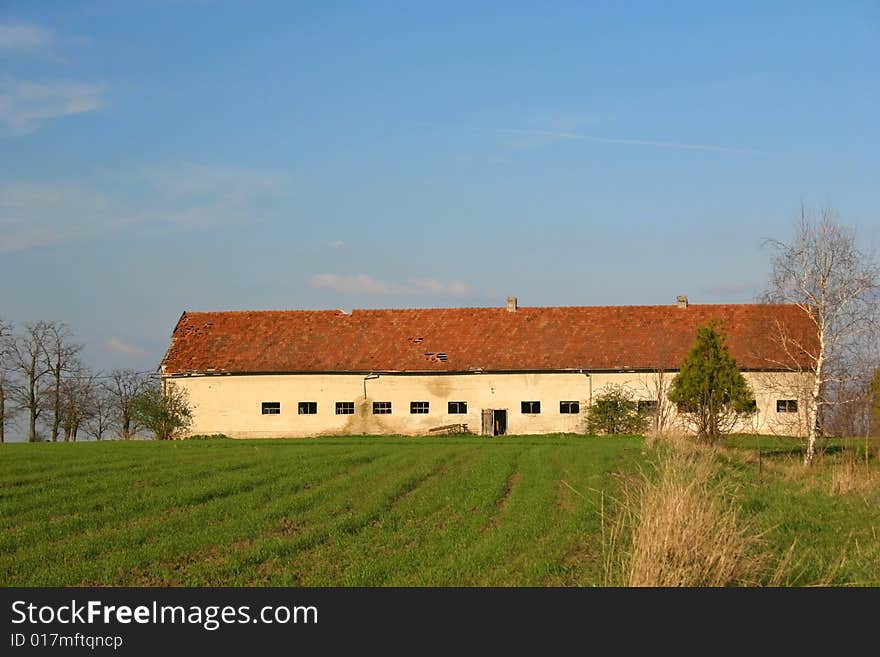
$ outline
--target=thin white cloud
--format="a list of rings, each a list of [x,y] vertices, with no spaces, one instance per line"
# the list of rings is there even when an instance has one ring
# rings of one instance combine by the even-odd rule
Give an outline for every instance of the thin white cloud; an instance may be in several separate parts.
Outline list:
[[[186,165],[164,167],[160,173],[140,171],[128,174],[107,173],[95,184],[84,186],[29,182],[0,183],[0,253],[18,251],[73,240],[90,240],[137,230],[196,230],[223,225],[259,220],[265,210],[262,202],[283,190],[280,175],[246,171],[237,172],[233,169]],[[134,207],[127,199],[132,190],[145,199]]]
[[[74,186],[33,183],[14,183],[0,186],[0,252],[12,252],[62,241],[74,236],[112,229],[120,220],[121,207],[103,194]]]
[[[141,356],[146,355],[147,351],[140,347],[126,342],[118,337],[112,336],[106,343],[107,349],[113,352],[136,356]]]
[[[535,130],[497,128],[492,131],[527,136],[536,136],[557,139],[588,141],[602,143],[654,147],[671,149],[758,155],[767,155],[768,153],[758,150],[723,146],[708,144],[685,143],[665,141],[625,138],[607,137],[563,131]]]
[[[376,295],[400,295],[409,296],[420,295],[466,297],[474,293],[473,288],[468,284],[462,281],[443,281],[435,279],[411,279],[403,283],[386,281],[374,278],[366,274],[350,275],[341,275],[324,273],[313,276],[310,282],[313,287],[321,289],[330,289],[340,293]]]
[[[11,52],[31,53],[42,50],[51,45],[55,40],[53,33],[47,29],[35,24],[20,22],[0,22],[0,51]]]
[[[93,111],[101,107],[103,100],[103,87],[96,85],[62,82],[42,82],[20,81],[0,78],[0,126],[5,127],[5,131],[14,135],[22,135],[35,131],[45,121]]]
[[[190,163],[179,163],[172,166],[144,168],[134,173],[143,183],[150,186],[154,192],[168,198],[221,198],[227,201],[239,200],[257,193],[281,191],[288,180],[282,175],[231,168]]]
[[[348,246],[347,245],[344,241],[340,240],[336,240],[336,241],[331,242],[331,247],[338,250],[344,249]]]

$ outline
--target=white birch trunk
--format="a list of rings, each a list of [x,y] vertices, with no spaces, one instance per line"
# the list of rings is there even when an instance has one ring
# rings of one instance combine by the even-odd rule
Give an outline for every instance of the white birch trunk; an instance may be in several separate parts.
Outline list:
[[[819,331],[819,349],[815,368],[813,385],[809,401],[809,408],[807,420],[809,424],[808,431],[808,443],[804,461],[804,466],[811,466],[815,455],[815,447],[817,439],[817,433],[818,418],[825,352],[825,340],[824,331]]]

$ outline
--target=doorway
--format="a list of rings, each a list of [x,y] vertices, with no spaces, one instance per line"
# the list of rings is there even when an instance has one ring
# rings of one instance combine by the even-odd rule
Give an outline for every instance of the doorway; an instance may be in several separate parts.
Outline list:
[[[497,436],[505,435],[507,428],[507,412],[506,408],[501,410],[493,410],[493,417],[494,435]]]
[[[505,435],[507,430],[507,409],[483,409],[482,414],[482,434],[488,436],[496,436]]]

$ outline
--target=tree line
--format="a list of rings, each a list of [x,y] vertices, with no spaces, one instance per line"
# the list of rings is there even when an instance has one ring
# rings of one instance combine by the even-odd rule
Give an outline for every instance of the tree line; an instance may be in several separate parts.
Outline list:
[[[139,400],[156,385],[149,373],[126,369],[115,369],[108,373],[97,372],[84,365],[80,357],[83,346],[75,341],[69,327],[63,322],[39,321],[16,328],[11,322],[0,320],[0,442],[5,442],[7,428],[13,420],[21,419],[28,441],[75,442],[84,435],[97,441],[111,437],[129,440],[144,428],[144,419],[139,411]]]
[[[767,326],[769,335],[784,356],[768,364],[770,370],[805,375],[808,386],[797,394],[805,403],[801,428],[806,439],[805,464],[813,462],[817,440],[825,435],[868,436],[880,429],[880,270],[875,254],[859,249],[854,229],[840,222],[832,210],[824,208],[814,215],[802,207],[790,241],[765,240],[772,252],[770,277],[764,292],[756,299],[759,303],[796,305],[809,318],[809,337],[793,333],[785,325]],[[658,370],[649,388],[653,406],[641,409],[631,390],[618,386],[601,391],[590,410],[588,426],[604,433],[639,432],[652,421],[654,432],[662,433],[675,407],[698,437],[712,442],[753,411],[754,399],[724,345],[723,326],[701,326],[693,349],[675,376],[665,380],[666,373]],[[765,385],[773,386],[772,377],[766,377]]]

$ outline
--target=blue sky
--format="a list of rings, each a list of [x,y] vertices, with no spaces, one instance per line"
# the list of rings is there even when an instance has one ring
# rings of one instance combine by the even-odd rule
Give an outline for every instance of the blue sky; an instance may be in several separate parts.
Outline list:
[[[66,321],[86,346],[85,357],[95,367],[155,368],[182,310],[470,306],[501,305],[510,293],[526,305],[663,304],[684,293],[697,303],[747,303],[762,289],[769,265],[762,238],[786,238],[800,206],[831,205],[870,248],[880,243],[880,7],[879,3],[333,3],[185,1],[3,1],[0,5],[0,317],[20,323],[43,318]]]

